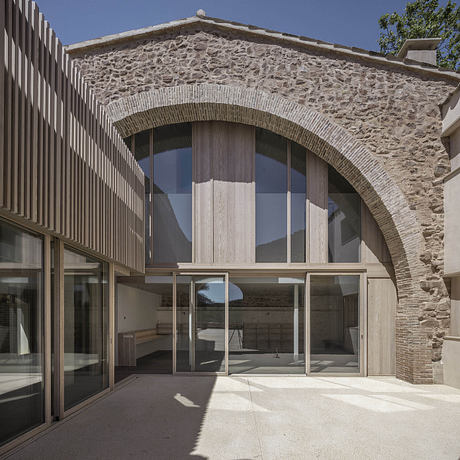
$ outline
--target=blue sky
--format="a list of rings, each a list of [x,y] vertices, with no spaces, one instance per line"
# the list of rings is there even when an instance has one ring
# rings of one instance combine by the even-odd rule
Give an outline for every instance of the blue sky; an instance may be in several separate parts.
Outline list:
[[[382,14],[396,10],[402,13],[406,0],[236,0],[53,0],[37,0],[38,5],[63,43],[68,44],[110,34],[157,24],[194,15],[199,8],[204,9],[207,15],[290,33],[307,36],[330,42],[372,50],[378,50],[378,38],[379,34],[378,19]]]

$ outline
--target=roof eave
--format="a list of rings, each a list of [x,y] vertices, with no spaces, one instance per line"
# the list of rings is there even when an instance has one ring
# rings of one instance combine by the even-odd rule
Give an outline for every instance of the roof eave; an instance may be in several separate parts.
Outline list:
[[[216,18],[200,16],[194,16],[144,28],[123,32],[65,46],[69,55],[78,54],[93,49],[138,39],[174,29],[194,24],[206,24],[251,35],[260,36],[298,45],[332,51],[338,53],[358,57],[385,65],[390,65],[450,78],[460,81],[460,73],[405,58],[403,59],[393,56],[384,56],[374,52],[352,47],[325,42],[307,37],[272,31],[254,26],[231,22]]]

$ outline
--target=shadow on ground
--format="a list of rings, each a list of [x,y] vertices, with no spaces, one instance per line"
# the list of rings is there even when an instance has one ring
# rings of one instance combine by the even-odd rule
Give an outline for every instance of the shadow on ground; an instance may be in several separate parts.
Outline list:
[[[9,458],[18,460],[63,459],[182,459],[204,459],[205,457],[192,454],[199,439],[200,432],[210,396],[215,384],[216,377],[187,377],[172,379],[168,376],[154,375],[142,375],[123,381],[118,389],[64,422],[58,424]],[[145,382],[151,378],[151,384]]]

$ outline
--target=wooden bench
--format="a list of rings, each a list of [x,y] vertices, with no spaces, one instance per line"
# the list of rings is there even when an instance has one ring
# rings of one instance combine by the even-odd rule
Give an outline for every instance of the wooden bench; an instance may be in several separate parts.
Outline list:
[[[156,329],[148,329],[118,333],[118,366],[136,366],[136,347],[137,345],[153,341],[159,336]]]

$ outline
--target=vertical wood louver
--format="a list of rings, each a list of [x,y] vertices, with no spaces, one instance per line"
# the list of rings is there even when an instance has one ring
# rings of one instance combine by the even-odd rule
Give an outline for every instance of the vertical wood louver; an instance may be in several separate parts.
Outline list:
[[[0,209],[4,214],[20,218],[137,271],[144,271],[144,175],[104,110],[92,93],[35,3],[29,0],[4,0],[0,13],[0,178]]]

